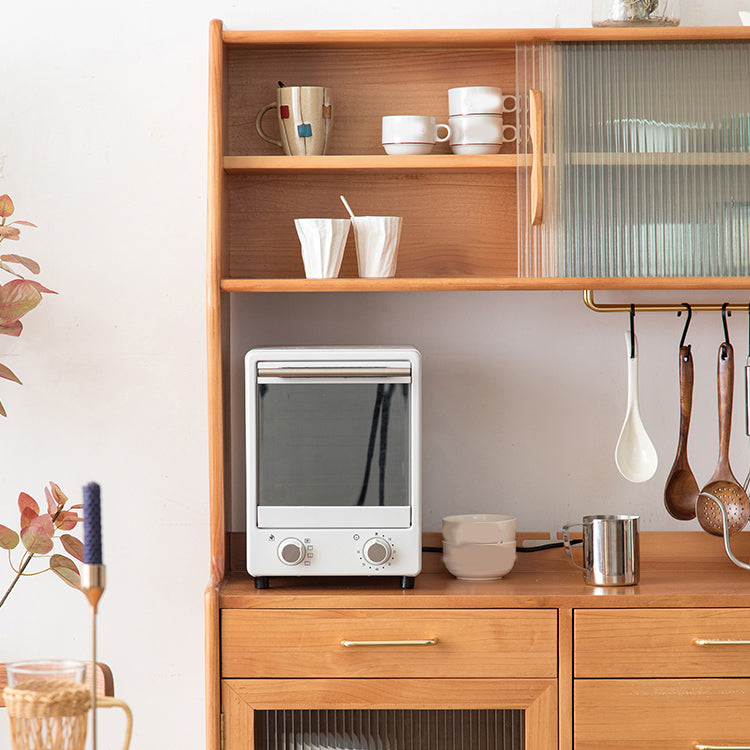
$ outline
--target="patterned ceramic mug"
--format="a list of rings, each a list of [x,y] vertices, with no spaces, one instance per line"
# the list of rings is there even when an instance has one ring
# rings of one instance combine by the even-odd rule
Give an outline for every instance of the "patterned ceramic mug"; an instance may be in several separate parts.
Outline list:
[[[327,88],[318,86],[283,86],[277,89],[277,100],[261,108],[256,117],[256,129],[262,139],[283,149],[286,155],[323,155],[326,151],[328,138],[332,123],[331,91]],[[262,118],[270,109],[277,109],[277,117],[280,135],[280,140],[270,136],[262,129]]]

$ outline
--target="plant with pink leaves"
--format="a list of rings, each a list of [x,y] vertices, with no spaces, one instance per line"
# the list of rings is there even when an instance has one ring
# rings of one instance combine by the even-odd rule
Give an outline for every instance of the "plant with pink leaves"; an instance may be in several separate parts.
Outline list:
[[[44,490],[48,511],[43,514],[37,501],[27,493],[21,492],[18,497],[18,507],[20,515],[20,533],[0,524],[0,548],[8,550],[10,565],[15,576],[7,590],[0,600],[0,608],[6,600],[16,584],[24,576],[29,576],[51,571],[73,588],[80,589],[80,571],[71,557],[83,563],[83,543],[70,533],[81,520],[77,512],[83,506],[75,505],[65,508],[68,499],[56,483],[51,482]],[[27,573],[27,569],[34,558],[47,560],[45,567]],[[13,552],[20,545],[24,550],[16,565],[13,560]],[[53,553],[57,541],[68,555]]]
[[[38,274],[40,270],[39,264],[30,258],[15,254],[0,254],[0,270],[10,273],[14,278],[4,284],[0,284],[0,334],[20,337],[23,327],[20,319],[34,308],[42,301],[44,293],[56,293],[36,281],[25,278],[17,269],[21,267],[34,274]],[[20,240],[21,226],[36,227],[31,222],[20,220],[8,221],[15,211],[13,202],[7,193],[0,196],[0,242],[7,240]],[[19,378],[6,366],[0,363],[0,377],[20,384]],[[6,411],[0,402],[0,415],[6,416]]]

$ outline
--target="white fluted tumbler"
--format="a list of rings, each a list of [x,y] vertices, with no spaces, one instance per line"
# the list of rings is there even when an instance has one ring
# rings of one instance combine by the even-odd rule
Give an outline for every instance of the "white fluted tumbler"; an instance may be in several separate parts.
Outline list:
[[[346,243],[351,223],[349,219],[311,218],[294,219],[295,226],[301,245],[301,250],[306,277],[319,279],[326,278],[336,278],[339,273],[343,258]]]
[[[402,217],[384,216],[364,216],[352,218],[352,222],[354,230],[359,276],[366,278],[391,277],[395,276],[397,264],[397,257],[402,225]]]

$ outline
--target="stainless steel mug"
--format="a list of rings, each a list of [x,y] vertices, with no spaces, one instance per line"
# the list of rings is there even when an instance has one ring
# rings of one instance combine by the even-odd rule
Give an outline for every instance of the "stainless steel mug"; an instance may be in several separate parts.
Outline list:
[[[277,88],[277,100],[261,108],[256,117],[256,130],[262,139],[283,149],[286,155],[325,155],[332,119],[331,91],[327,88],[316,86],[289,86]],[[262,121],[264,113],[276,108],[280,139],[273,138],[263,130]]]
[[[639,516],[619,515],[584,515],[582,523],[565,524],[562,532],[565,551],[573,565],[584,570],[584,584],[596,586],[628,586],[637,584],[639,579]],[[583,538],[583,566],[576,563],[571,552],[569,529],[582,526]]]

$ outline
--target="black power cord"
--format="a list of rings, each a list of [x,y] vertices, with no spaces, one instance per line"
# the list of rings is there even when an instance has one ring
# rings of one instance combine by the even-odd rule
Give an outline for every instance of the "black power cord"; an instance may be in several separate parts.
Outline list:
[[[556,548],[560,548],[564,547],[564,542],[556,542],[554,543],[548,543],[531,547],[517,546],[516,551],[526,553]],[[440,547],[422,546],[422,552],[436,552],[440,553],[444,550]],[[583,540],[581,539],[573,539],[569,541],[571,545],[581,544]]]

